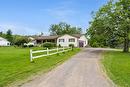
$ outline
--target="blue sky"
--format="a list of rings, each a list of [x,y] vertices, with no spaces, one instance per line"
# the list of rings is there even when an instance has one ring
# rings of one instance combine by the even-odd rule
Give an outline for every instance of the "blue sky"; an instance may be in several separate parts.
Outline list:
[[[91,12],[94,11],[98,10],[101,6],[107,2],[107,0],[0,0],[0,31],[1,31],[5,32],[7,29],[11,29],[15,35],[16,34],[28,35],[31,34],[38,34],[41,32],[43,32],[45,34],[49,34],[49,28],[51,24],[55,24],[61,22],[66,22],[74,26],[80,27],[83,28],[83,32],[85,32],[86,28],[90,27],[89,26],[89,22],[91,19]]]

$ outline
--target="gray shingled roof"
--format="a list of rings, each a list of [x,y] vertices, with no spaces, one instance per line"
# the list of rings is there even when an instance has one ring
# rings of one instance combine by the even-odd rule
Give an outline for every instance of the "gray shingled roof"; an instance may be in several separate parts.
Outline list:
[[[55,36],[41,36],[34,38],[37,40],[44,40],[49,39],[47,40],[56,39],[59,37],[61,37],[57,35]],[[81,34],[72,34],[74,35],[69,35],[77,38],[79,38],[83,35]],[[62,36],[63,36],[63,35],[62,34]]]
[[[53,39],[56,39],[60,36],[39,36],[41,37],[37,37],[36,40],[42,40],[51,39],[49,40]]]

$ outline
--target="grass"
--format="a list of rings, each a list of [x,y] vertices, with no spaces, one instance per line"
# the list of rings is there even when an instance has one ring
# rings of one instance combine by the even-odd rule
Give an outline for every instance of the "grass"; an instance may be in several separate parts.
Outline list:
[[[112,81],[120,87],[130,87],[130,53],[125,53],[118,51],[109,51],[104,53],[104,59],[103,57],[102,62],[106,70],[108,75]]]
[[[70,51],[65,53],[61,53],[60,55],[54,55],[46,57],[35,59],[35,62],[34,63],[30,63],[29,52],[29,48],[22,48],[6,47],[0,47],[0,87],[4,87],[10,84],[19,82],[19,81],[27,79],[27,78],[33,76],[31,75],[35,75],[39,72],[45,73],[46,72],[57,66],[59,63],[63,63],[64,61],[68,59],[73,55],[79,52],[81,50],[77,48],[74,49],[74,51]],[[34,48],[37,49],[39,48]]]

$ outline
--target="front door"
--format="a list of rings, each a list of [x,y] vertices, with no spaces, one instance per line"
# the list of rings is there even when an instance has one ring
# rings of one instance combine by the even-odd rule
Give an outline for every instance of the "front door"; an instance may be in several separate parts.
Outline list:
[[[84,41],[79,41],[79,47],[84,47]]]

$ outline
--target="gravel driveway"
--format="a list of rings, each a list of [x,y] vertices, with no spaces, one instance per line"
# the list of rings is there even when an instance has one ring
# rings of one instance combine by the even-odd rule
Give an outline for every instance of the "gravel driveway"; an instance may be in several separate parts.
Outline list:
[[[100,54],[103,49],[88,48],[81,51],[81,52],[74,56],[69,60],[64,63],[48,73],[33,80],[21,86],[24,87],[114,87],[105,77],[102,72],[99,65]]]

